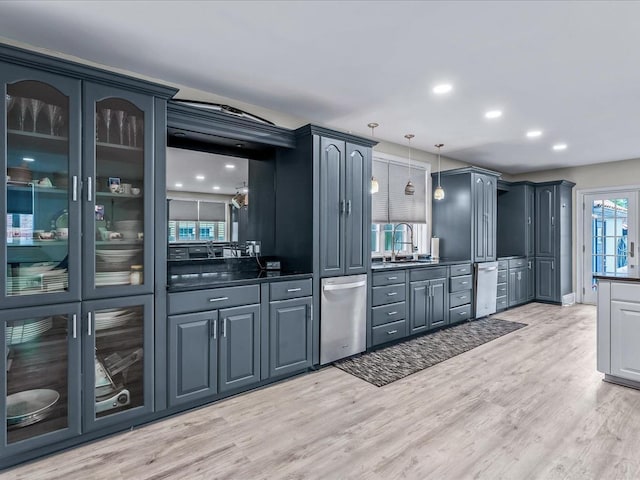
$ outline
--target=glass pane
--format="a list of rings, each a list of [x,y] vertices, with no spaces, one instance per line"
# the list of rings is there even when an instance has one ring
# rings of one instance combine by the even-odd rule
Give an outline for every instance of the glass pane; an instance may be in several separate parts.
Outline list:
[[[99,310],[95,312],[95,339],[96,345],[95,368],[95,388],[96,404],[95,411],[97,417],[103,417],[125,410],[143,405],[144,400],[143,357],[143,320],[144,310],[142,306],[128,307]]]
[[[6,234],[7,256],[7,296],[43,294],[68,290],[68,230],[69,186],[68,98],[49,85],[33,81],[23,81],[7,86],[6,102],[7,118],[7,230]]]
[[[137,284],[141,282],[143,270],[144,190],[144,113],[129,102],[121,99],[111,98],[96,103],[96,197],[95,212],[96,270],[95,283],[96,287],[115,285]]]
[[[67,315],[59,315],[9,321],[5,323],[6,333],[7,364],[6,369],[7,404],[6,408],[7,420],[7,442],[13,443],[68,427],[68,350],[67,327],[69,320]]]

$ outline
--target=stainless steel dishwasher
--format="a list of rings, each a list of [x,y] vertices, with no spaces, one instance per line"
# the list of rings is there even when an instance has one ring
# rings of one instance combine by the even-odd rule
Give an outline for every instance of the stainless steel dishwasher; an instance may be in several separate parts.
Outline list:
[[[475,319],[480,318],[496,312],[497,286],[498,262],[484,262],[475,264],[476,273],[475,277],[476,283],[475,293],[476,297]]]
[[[320,363],[324,364],[362,352],[366,349],[366,313],[367,275],[353,275],[340,277],[324,278],[321,282],[320,355]]]

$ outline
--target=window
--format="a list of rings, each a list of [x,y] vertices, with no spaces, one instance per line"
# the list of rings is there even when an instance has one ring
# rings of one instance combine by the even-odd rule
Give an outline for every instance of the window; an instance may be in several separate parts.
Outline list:
[[[395,252],[406,255],[413,253],[410,246],[411,233],[406,225],[401,225],[396,229],[395,242],[394,246],[393,237],[394,224],[372,224],[371,241],[371,251],[374,256],[390,255],[395,245]],[[427,224],[411,224],[413,231],[413,245],[418,247],[417,252],[421,254],[427,253],[429,248]]]
[[[225,241],[226,226],[225,222],[206,222],[184,221],[169,221],[168,228],[169,232],[168,236],[169,242],[184,241]]]
[[[227,204],[220,202],[213,202],[201,200],[186,200],[172,199],[169,204],[169,211],[168,236],[169,242],[188,241],[227,241],[226,215]]]

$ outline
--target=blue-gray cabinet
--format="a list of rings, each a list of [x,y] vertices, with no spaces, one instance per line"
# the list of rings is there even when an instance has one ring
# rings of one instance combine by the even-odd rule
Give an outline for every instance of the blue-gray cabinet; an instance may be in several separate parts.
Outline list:
[[[497,257],[516,256],[527,256],[531,257],[535,255],[535,185],[530,182],[510,182],[500,181],[498,185],[497,210]]]
[[[432,204],[433,214],[433,236],[440,238],[440,258],[470,260],[474,262],[494,261],[496,256],[497,181],[500,174],[492,171],[474,167],[466,167],[441,172],[441,183],[446,193],[444,200],[434,200]],[[432,173],[432,179],[437,178],[438,173]]]
[[[449,318],[448,311],[446,311],[447,299],[447,278],[440,278],[438,279],[417,281],[410,284],[410,312],[409,316],[410,324],[410,333],[413,334],[429,330],[446,324]]]
[[[319,176],[319,213],[320,219],[319,228],[320,272],[321,276],[334,276],[366,273],[369,260],[369,215],[364,214],[368,209],[368,182],[371,165],[371,148],[332,138],[320,137]]]
[[[215,395],[217,391],[218,359],[218,310],[172,316],[168,317],[168,357],[168,384],[170,403],[173,406],[190,401]]]
[[[558,302],[559,298],[557,285],[556,262],[555,257],[536,257],[535,269],[536,287],[536,300],[551,302]]]
[[[527,274],[528,278],[527,285],[527,290],[526,301],[533,301],[535,298],[536,281],[535,278],[535,258],[529,257],[527,260]]]
[[[269,376],[274,377],[289,374],[304,370],[312,366],[312,297],[304,297],[287,300],[270,302],[269,325]]]
[[[222,329],[220,337],[219,374],[219,391],[223,392],[243,387],[258,382],[260,378],[260,305],[247,305],[219,310],[219,322]]]

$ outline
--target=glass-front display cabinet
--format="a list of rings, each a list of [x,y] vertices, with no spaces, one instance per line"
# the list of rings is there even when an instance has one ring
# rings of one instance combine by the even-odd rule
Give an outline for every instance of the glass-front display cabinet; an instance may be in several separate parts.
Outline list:
[[[16,309],[3,312],[1,323],[5,339],[4,356],[5,360],[1,399],[3,403],[1,411],[4,419],[2,442],[5,452],[13,452],[35,447],[80,434],[80,338],[80,303],[66,304]]]
[[[85,124],[88,128],[85,133],[85,201],[87,207],[84,211],[85,230],[88,234],[84,237],[85,264],[84,297],[92,298],[153,292],[153,244],[152,240],[153,212],[153,98],[92,84],[86,84],[84,90]]]
[[[4,88],[4,102],[0,130],[3,134],[0,143],[0,148],[5,166],[4,190],[0,203],[2,229],[6,234],[0,257],[5,268],[0,280],[1,297],[0,302],[4,307],[66,302],[80,299],[80,212],[79,189],[80,149],[80,81],[18,67],[4,66],[0,71],[0,80]]]
[[[86,330],[84,330],[83,363],[85,367],[84,378],[84,430],[91,430],[106,424],[116,423],[152,410],[153,386],[153,340],[152,336],[153,308],[153,297],[148,295],[133,297],[92,301],[83,303],[83,316],[86,320]]]

